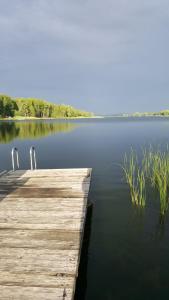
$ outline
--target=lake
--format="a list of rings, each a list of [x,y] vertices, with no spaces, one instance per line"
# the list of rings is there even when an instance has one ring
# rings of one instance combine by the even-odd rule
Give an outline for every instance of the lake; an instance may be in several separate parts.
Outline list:
[[[151,145],[164,147],[169,141],[169,119],[165,118],[108,118],[104,119],[98,119],[58,121],[6,121],[0,122],[0,169],[11,169],[11,150],[14,146],[18,148],[20,156],[20,165],[22,169],[30,168],[29,157],[29,147],[36,146],[38,168],[74,168],[89,167],[93,168],[91,188],[89,199],[91,203],[87,221],[80,267],[80,278],[77,283],[76,299],[95,300],[119,300],[123,299],[132,300],[169,299],[169,214],[166,214],[164,222],[160,222],[159,204],[156,195],[149,197],[145,209],[138,209],[132,205],[129,191],[121,166],[125,152],[129,153],[132,146],[140,154],[143,146]]]

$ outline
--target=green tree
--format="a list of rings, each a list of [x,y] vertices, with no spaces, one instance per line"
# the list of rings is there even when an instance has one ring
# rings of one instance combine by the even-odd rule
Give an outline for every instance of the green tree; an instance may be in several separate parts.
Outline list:
[[[41,99],[31,98],[18,98],[12,99],[11,97],[4,95],[0,95],[0,116],[3,117],[11,117],[15,116],[32,117],[45,118],[49,117],[58,118],[62,118],[81,117],[79,116],[88,117],[92,115],[89,113],[78,110],[70,106],[66,105],[59,105],[51,103]]]
[[[15,101],[12,100],[11,97],[10,97],[6,95],[0,95],[0,113],[1,117],[14,117],[15,113],[16,110],[17,112],[18,107]]]

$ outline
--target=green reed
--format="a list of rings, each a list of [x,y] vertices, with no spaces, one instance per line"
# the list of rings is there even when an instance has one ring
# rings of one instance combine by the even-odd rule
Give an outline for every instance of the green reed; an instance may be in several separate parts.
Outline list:
[[[125,153],[123,169],[125,174],[126,180],[129,186],[132,203],[136,205],[137,206],[144,207],[145,205],[146,194],[145,191],[145,177],[144,173],[138,166],[138,161],[136,153],[131,149],[131,152],[129,156],[128,157]]]
[[[152,186],[152,187],[156,188],[159,194],[160,202],[160,209],[162,216],[167,211],[168,207],[168,203],[169,179],[169,154],[165,151],[162,152],[158,150],[153,153],[152,158],[150,174],[151,174],[150,179]]]
[[[132,149],[128,157],[125,153],[123,168],[128,185],[129,185],[132,203],[136,205],[141,207],[145,207],[146,201],[146,185],[149,183],[152,187],[158,191],[160,203],[160,211],[161,215],[165,214],[168,208],[169,196],[169,156],[168,145],[165,151],[161,151],[160,149],[154,150],[151,145],[148,149],[143,149],[142,154],[142,159],[139,165],[136,153]]]
[[[143,171],[139,169],[138,168],[137,175],[137,182],[138,198],[138,205],[142,206],[140,207],[145,207],[146,197],[146,186],[145,175]]]

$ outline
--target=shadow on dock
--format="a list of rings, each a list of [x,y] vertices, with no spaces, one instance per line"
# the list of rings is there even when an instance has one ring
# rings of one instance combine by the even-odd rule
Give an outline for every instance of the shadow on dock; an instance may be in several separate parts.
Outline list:
[[[81,255],[80,263],[79,268],[78,276],[76,284],[76,288],[74,300],[83,300],[85,299],[87,284],[87,277],[88,257],[88,252],[90,240],[91,232],[91,225],[93,209],[93,204],[89,202],[87,210],[86,222],[85,225],[83,241]]]
[[[22,176],[27,172],[24,170],[22,171],[20,171],[20,173],[18,177],[17,176],[15,177],[15,172],[11,171],[2,171],[0,174],[0,202],[6,199],[6,197],[12,195],[13,192],[15,195],[15,191],[16,191],[27,182],[29,178],[23,177]],[[10,175],[12,176],[13,175],[14,177],[11,178]]]

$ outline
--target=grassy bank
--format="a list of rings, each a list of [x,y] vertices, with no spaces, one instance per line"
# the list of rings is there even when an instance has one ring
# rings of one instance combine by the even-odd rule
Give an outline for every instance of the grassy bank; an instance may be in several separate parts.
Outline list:
[[[0,121],[22,121],[37,120],[42,120],[40,121],[45,120],[69,120],[84,119],[93,119],[98,118],[93,116],[89,117],[85,117],[81,116],[77,117],[54,117],[56,118],[48,117],[40,117],[42,118],[34,117],[26,117],[19,116],[15,117],[5,118],[0,118]]]

